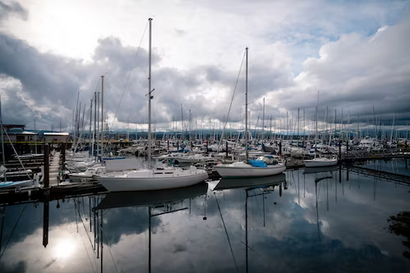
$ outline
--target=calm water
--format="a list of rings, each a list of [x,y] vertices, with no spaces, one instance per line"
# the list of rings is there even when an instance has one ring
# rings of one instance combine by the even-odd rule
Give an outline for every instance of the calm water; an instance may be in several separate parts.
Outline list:
[[[285,175],[267,179],[213,182],[181,190],[160,193],[113,195],[75,198],[49,203],[49,222],[47,247],[43,247],[43,223],[44,203],[28,204],[4,207],[0,221],[2,230],[0,256],[0,272],[101,272],[101,264],[105,272],[197,272],[276,272],[410,272],[410,260],[402,254],[409,250],[402,242],[409,239],[389,232],[390,218],[404,211],[410,211],[410,187],[373,178],[350,173],[348,182],[346,172],[337,169],[318,173],[307,173],[303,170],[287,171]],[[95,221],[103,225],[95,232]],[[95,213],[89,209],[97,205]],[[246,187],[236,188],[240,184]],[[102,252],[100,245],[103,241]]]

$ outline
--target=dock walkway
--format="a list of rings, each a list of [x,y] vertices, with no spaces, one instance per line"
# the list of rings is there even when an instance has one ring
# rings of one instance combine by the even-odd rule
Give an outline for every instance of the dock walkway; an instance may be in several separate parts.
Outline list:
[[[58,185],[59,180],[58,179],[59,175],[60,161],[60,152],[58,152],[56,151],[53,156],[52,160],[50,164],[49,171],[49,185],[52,186]]]

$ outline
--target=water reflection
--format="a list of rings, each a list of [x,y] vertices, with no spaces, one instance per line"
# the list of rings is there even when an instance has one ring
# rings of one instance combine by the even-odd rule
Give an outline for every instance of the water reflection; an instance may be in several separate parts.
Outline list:
[[[286,177],[284,174],[280,174],[275,176],[256,178],[240,179],[222,179],[214,189],[216,191],[234,189],[243,189],[246,195],[244,208],[245,214],[245,268],[247,273],[249,270],[249,249],[253,250],[248,243],[248,199],[253,197],[262,196],[263,212],[263,226],[265,227],[266,223],[265,198],[265,194],[272,193],[277,185],[280,189],[280,197],[282,194],[282,184],[286,182]],[[219,204],[217,197],[214,194],[218,208],[225,230],[227,237],[228,244],[229,244],[236,270],[239,271],[238,267],[229,237]]]
[[[103,217],[105,210],[134,207],[134,209],[139,208],[140,210],[147,209],[146,221],[148,222],[148,272],[151,272],[152,258],[152,242],[151,238],[153,228],[157,227],[161,223],[158,216],[175,213],[179,211],[190,210],[191,208],[191,199],[206,194],[209,185],[203,182],[192,186],[178,189],[163,190],[144,192],[131,192],[113,193],[107,194],[94,210],[98,220],[98,214],[100,211],[100,224],[96,229],[95,233],[100,234],[100,235],[97,239],[101,238],[101,241],[96,243],[101,246],[100,254],[101,262],[101,273],[103,270],[103,251],[104,243],[110,245],[114,243],[109,238],[104,240]],[[124,230],[120,230],[116,229],[117,234],[120,236],[124,235]],[[189,206],[184,206],[184,200],[189,198]],[[138,233],[145,231],[145,226],[140,226],[141,228]],[[113,223],[112,218],[106,223]],[[114,265],[117,271],[117,266],[115,263]],[[97,253],[99,250],[98,245],[97,247]]]
[[[30,203],[4,207],[0,212],[0,272],[209,272],[261,272],[265,271],[294,272],[306,271],[317,272],[350,272],[354,271],[389,272],[410,272],[410,264],[403,254],[407,249],[408,236],[403,230],[394,228],[403,226],[403,221],[397,216],[398,212],[410,211],[409,187],[373,177],[367,177],[341,169],[333,168],[314,170],[288,170],[285,175],[259,179],[224,179],[218,183],[200,184],[191,188],[161,192],[80,196],[58,201],[50,201],[48,207],[49,219],[47,228],[47,203]],[[49,243],[43,248],[43,241],[46,237]],[[394,215],[390,222],[385,220]]]

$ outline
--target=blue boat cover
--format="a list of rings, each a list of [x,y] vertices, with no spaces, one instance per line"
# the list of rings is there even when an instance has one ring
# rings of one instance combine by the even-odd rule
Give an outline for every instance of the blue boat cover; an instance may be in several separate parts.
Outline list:
[[[264,161],[260,160],[249,160],[249,161],[253,167],[267,167],[267,165]]]

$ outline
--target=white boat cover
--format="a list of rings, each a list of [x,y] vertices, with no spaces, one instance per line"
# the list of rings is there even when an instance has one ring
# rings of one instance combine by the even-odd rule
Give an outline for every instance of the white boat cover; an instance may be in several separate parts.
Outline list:
[[[141,168],[139,161],[135,158],[125,158],[127,159],[115,160],[108,160],[105,162],[106,166],[106,170],[107,172],[111,172],[127,170],[131,170]]]

